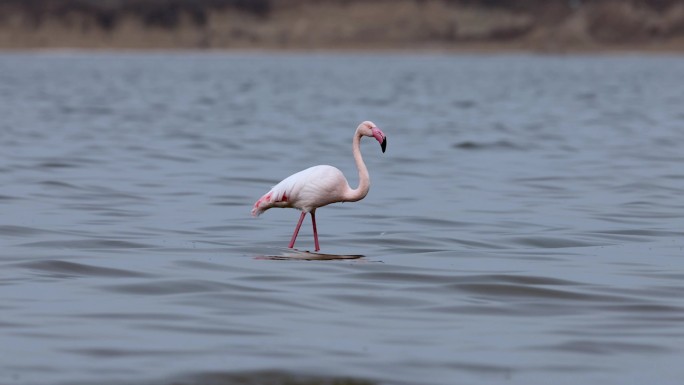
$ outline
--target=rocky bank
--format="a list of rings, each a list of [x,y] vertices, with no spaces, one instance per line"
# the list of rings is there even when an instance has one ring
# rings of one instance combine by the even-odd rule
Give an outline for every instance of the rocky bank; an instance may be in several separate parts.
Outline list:
[[[439,0],[0,0],[0,49],[41,49],[64,48],[103,49],[397,49],[566,51],[635,50],[662,50],[684,52],[684,2],[675,0]]]

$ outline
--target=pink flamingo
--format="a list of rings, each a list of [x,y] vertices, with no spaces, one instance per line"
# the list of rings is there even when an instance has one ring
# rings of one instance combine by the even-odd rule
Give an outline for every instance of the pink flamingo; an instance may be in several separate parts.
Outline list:
[[[291,240],[288,247],[292,249],[306,213],[310,213],[313,227],[313,233],[315,244],[315,252],[320,250],[318,239],[315,216],[316,209],[337,202],[354,202],[363,199],[368,193],[370,186],[370,180],[369,173],[360,153],[360,141],[362,136],[373,137],[380,143],[383,154],[386,148],[386,136],[373,122],[364,121],[356,129],[352,143],[353,154],[359,175],[359,185],[357,189],[352,189],[341,171],[333,166],[325,165],[314,166],[294,174],[288,177],[276,185],[255,203],[251,212],[254,217],[273,207],[288,208],[295,208],[302,211]]]

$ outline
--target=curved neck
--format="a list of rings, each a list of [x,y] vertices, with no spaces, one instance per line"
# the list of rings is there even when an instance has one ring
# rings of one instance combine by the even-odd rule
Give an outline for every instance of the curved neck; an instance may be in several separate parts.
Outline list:
[[[361,133],[357,130],[353,138],[352,149],[354,158],[359,174],[359,186],[355,189],[351,189],[348,192],[345,200],[352,202],[362,199],[367,195],[370,187],[370,180],[369,173],[361,155],[360,147]]]

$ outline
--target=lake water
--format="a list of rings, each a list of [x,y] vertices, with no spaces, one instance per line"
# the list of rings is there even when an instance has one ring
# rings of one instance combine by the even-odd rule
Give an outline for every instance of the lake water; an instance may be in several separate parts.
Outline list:
[[[390,54],[6,53],[0,61],[0,384],[327,384],[347,377],[347,384],[682,384],[684,373],[684,57]],[[364,255],[354,260],[281,260],[300,213],[274,208],[256,219],[249,216],[252,204],[276,182],[315,163],[337,165],[355,187],[358,180],[350,149],[354,129],[363,120],[373,120],[389,137],[385,155],[374,140],[365,138],[361,147],[372,178],[370,194],[361,202],[332,205],[318,210],[317,220],[322,253]],[[296,242],[300,250],[314,249],[308,216]]]

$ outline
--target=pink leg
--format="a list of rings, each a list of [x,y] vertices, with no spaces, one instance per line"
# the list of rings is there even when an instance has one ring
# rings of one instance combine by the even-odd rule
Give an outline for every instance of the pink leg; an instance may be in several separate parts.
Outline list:
[[[320,250],[317,233],[317,230],[315,216],[315,211],[314,209],[311,213],[312,222],[313,226],[313,232],[315,244],[315,250],[316,252]]]
[[[289,248],[293,248],[295,243],[295,241],[301,226],[306,214],[306,212],[302,212],[300,218],[296,227],[290,243],[288,247]]]

